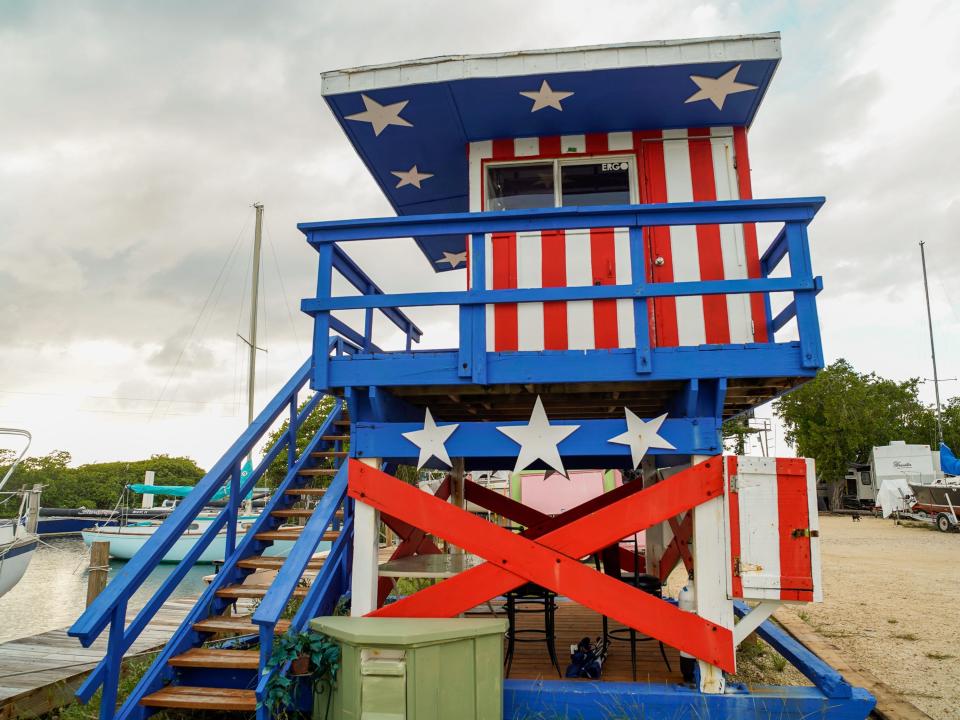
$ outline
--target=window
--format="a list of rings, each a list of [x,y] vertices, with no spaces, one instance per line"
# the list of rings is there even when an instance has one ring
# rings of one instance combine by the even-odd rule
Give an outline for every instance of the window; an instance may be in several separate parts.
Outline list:
[[[520,165],[516,164],[491,167],[488,174],[487,205],[489,210],[506,210],[551,207],[555,206],[554,172],[553,163],[544,163]]]
[[[632,162],[630,158],[605,157],[601,159],[576,159],[526,163],[505,163],[488,166],[486,185],[486,210],[504,210],[570,206],[586,206],[628,204],[634,202]]]
[[[630,204],[630,194],[629,161],[606,161],[560,165],[561,183],[561,206],[578,206]]]

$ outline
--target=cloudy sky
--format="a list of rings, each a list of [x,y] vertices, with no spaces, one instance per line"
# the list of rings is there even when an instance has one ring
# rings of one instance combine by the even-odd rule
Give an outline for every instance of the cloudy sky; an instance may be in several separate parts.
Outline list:
[[[820,307],[827,360],[840,357],[889,377],[931,376],[917,242],[926,240],[942,377],[960,377],[960,73],[960,5],[948,2],[674,2],[646,1],[536,2],[203,2],[3,2],[0,18],[0,424],[30,428],[36,453],[64,448],[79,462],[139,458],[154,452],[190,455],[208,467],[245,425],[245,356],[236,332],[245,332],[254,201],[266,204],[261,329],[259,400],[267,399],[308,354],[309,322],[296,308],[314,284],[314,255],[294,226],[297,221],[391,214],[389,208],[319,96],[323,70],[440,55],[761,32],[781,30],[784,58],[750,134],[755,196],[827,195],[828,203],[811,228],[815,269],[825,277]],[[436,278],[410,241],[394,241],[386,249],[350,248],[363,266],[388,291],[459,286],[460,272]],[[450,346],[454,330],[449,316],[413,310],[430,346]],[[960,383],[947,382],[944,395],[960,394]]]

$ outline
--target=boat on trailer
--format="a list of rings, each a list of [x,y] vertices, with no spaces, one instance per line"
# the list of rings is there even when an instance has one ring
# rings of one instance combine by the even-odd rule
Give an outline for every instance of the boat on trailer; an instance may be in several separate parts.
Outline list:
[[[38,536],[35,531],[36,519],[40,496],[39,491],[30,491],[2,492],[4,488],[26,455],[32,439],[30,433],[26,430],[10,428],[0,428],[0,436],[20,437],[26,442],[16,459],[0,481],[0,498],[9,501],[19,501],[17,513],[13,518],[0,520],[0,597],[10,591],[22,578],[39,544]]]

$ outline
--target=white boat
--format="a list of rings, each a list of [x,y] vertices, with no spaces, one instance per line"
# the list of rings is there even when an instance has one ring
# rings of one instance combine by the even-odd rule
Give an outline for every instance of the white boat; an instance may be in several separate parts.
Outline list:
[[[81,532],[83,539],[88,546],[97,541],[110,542],[109,554],[113,559],[130,560],[163,523],[155,521],[144,521],[117,527],[104,527]],[[178,539],[164,557],[162,562],[180,562],[203,534],[207,526],[216,516],[211,514],[198,517]],[[224,560],[226,545],[226,530],[222,529],[199,557],[198,562],[207,563]],[[263,554],[271,556],[285,556],[293,545],[292,541],[276,541]],[[257,515],[241,517],[237,527],[237,544],[251,527]]]
[[[38,545],[38,537],[35,530],[39,508],[39,491],[15,491],[17,492],[0,492],[0,495],[8,498],[19,497],[20,501],[16,517],[8,520],[0,521],[0,598],[13,588],[23,577]],[[0,481],[0,491],[4,487],[16,468],[25,456],[32,440],[29,431],[9,428],[0,428],[0,435],[9,435],[24,438],[27,442],[20,454]],[[29,507],[30,517],[26,516]]]

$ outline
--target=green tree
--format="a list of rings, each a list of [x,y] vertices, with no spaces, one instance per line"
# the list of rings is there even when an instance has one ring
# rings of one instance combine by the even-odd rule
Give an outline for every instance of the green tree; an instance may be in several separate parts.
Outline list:
[[[893,440],[903,440],[909,443],[933,444],[935,439],[935,421],[933,411],[918,399],[919,379],[915,378],[900,382],[884,379],[873,373],[863,374],[856,372],[847,361],[840,359],[818,373],[815,379],[777,401],[776,412],[785,425],[787,441],[794,445],[799,455],[816,459],[818,476],[828,482],[842,480],[849,462],[866,462],[872,447],[886,444]],[[960,417],[960,407],[955,398],[952,402]]]
[[[301,423],[297,432],[297,455],[301,453],[320,428],[331,412],[336,401],[334,397],[326,395],[320,399],[315,408]],[[287,474],[287,465],[288,449],[285,443],[283,448],[264,474],[264,478],[267,486],[272,488],[277,486]],[[261,449],[265,455],[281,437],[286,433],[289,426],[289,419],[285,419],[279,427],[268,435],[265,443]],[[302,412],[311,399],[309,398],[299,405],[298,411]],[[346,434],[341,427],[335,434]]]

